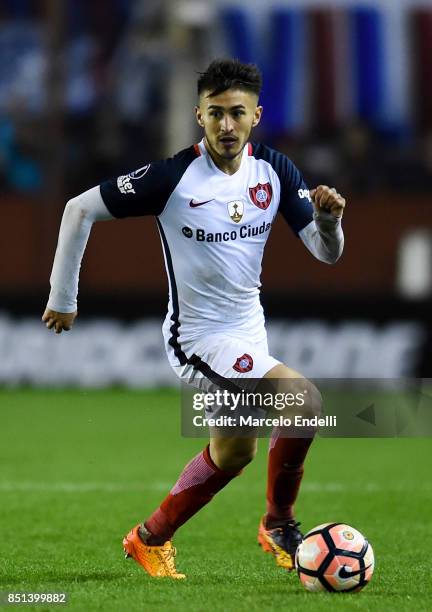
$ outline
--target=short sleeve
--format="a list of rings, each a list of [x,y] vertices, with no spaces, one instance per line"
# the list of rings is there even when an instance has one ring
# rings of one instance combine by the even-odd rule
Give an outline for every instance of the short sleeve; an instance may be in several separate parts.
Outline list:
[[[280,174],[281,188],[279,211],[292,229],[296,235],[313,220],[313,207],[309,189],[297,167],[286,157],[284,172]]]
[[[116,218],[135,217],[152,215],[157,216],[161,214],[170,196],[176,187],[187,168],[197,156],[195,148],[189,147],[171,158],[149,163],[127,174],[106,180],[100,184],[100,193],[105,204],[110,213]]]

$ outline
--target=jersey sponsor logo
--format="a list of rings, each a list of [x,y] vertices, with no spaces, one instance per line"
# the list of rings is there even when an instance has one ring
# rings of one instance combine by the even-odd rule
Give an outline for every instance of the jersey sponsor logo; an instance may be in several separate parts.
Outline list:
[[[312,202],[310,195],[310,191],[307,189],[299,189],[298,191],[298,195],[300,199],[304,199],[305,198],[309,200],[309,202]]]
[[[197,207],[202,206],[202,205],[210,202],[214,200],[215,199],[211,199],[206,201],[199,202],[195,202],[192,198],[189,203],[189,206],[192,207]]]
[[[270,231],[272,224],[271,222],[263,222],[259,225],[242,225],[238,230],[234,229],[229,231],[219,232],[208,232],[202,228],[197,228],[195,231],[195,237],[198,242],[216,243],[232,241],[239,239],[246,239],[261,235]]]
[[[239,223],[243,217],[244,209],[244,205],[242,201],[238,200],[232,201],[227,203],[228,213],[230,217],[235,223]]]
[[[268,182],[264,184],[259,183],[254,187],[249,188],[249,194],[251,199],[255,206],[256,206],[262,210],[266,210],[269,206],[271,202],[272,196],[272,185]]]
[[[143,178],[150,168],[151,164],[148,164],[126,175],[119,176],[117,179],[117,185],[120,192],[124,194],[137,194],[132,184],[132,180],[137,180]]]
[[[151,165],[152,164],[148,164],[134,171],[129,174],[130,178],[135,180],[143,178],[146,173],[147,173]]]
[[[232,366],[235,371],[242,373],[248,372],[252,370],[253,368],[253,357],[248,354],[244,353],[241,357],[237,358],[237,359],[234,365]]]
[[[126,175],[122,176],[117,177],[117,184],[119,191],[123,194],[136,194],[135,190],[132,185],[130,175]]]
[[[193,236],[193,230],[190,228],[186,226],[182,228],[182,232],[185,237],[190,238]]]

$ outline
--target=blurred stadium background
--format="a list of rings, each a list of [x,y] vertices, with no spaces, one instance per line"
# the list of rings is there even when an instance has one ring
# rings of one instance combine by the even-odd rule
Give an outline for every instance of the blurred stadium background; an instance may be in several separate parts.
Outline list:
[[[432,12],[430,1],[400,0],[351,1],[163,0],[1,0],[0,9],[0,207],[2,234],[0,244],[0,385],[71,385],[97,387],[119,383],[137,388],[174,383],[163,349],[160,329],[167,302],[167,285],[159,239],[152,218],[98,224],[94,227],[81,272],[79,304],[80,316],[72,334],[49,335],[40,321],[49,291],[49,276],[65,200],[113,175],[125,173],[186,146],[200,138],[193,117],[196,76],[214,56],[227,55],[258,63],[264,73],[264,122],[255,136],[291,155],[312,187],[320,182],[337,186],[350,203],[344,221],[346,247],[342,260],[333,268],[315,262],[280,219],[272,233],[264,261],[263,301],[269,321],[269,337],[272,353],[311,377],[431,377],[432,335]]]

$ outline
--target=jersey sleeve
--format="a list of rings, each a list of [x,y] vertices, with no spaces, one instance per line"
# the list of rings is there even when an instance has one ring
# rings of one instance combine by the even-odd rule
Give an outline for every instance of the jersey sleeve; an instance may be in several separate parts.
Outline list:
[[[283,171],[280,176],[281,185],[281,189],[279,211],[287,222],[296,235],[312,221],[314,211],[309,190],[301,174],[293,162],[284,156]]]
[[[100,184],[100,193],[105,204],[110,213],[116,218],[135,217],[152,215],[157,216],[161,214],[170,196],[189,165],[198,156],[193,146],[182,151],[173,157],[167,159],[149,163],[130,173],[106,180]]]
[[[292,161],[285,155],[265,145],[259,144],[253,145],[253,154],[256,158],[263,159],[270,164],[278,176],[280,181],[280,198],[279,211],[293,230],[296,235],[313,220],[313,208],[309,190],[299,171]]]

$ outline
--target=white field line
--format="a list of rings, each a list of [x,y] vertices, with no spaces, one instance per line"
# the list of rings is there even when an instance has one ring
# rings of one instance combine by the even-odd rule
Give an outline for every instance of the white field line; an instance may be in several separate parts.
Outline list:
[[[154,482],[146,484],[130,483],[94,482],[47,482],[9,481],[0,481],[0,492],[16,492],[20,491],[27,492],[79,493],[94,492],[118,493],[129,492],[161,491],[169,490],[173,483]]]
[[[144,484],[136,483],[90,482],[41,482],[19,481],[0,481],[0,492],[6,493],[11,492],[70,493],[85,493],[89,492],[114,493],[156,491],[169,491],[174,483],[157,481]],[[372,482],[365,484],[347,484],[339,482],[326,482],[322,483],[305,481],[302,485],[301,492],[306,493],[317,493],[326,492],[330,493],[345,492],[352,492],[358,494],[397,492],[402,492],[407,490],[407,484],[392,483],[386,486]],[[420,487],[408,487],[414,490],[420,488],[424,491],[432,489],[431,485],[423,483]],[[242,488],[240,483],[236,483],[236,488]],[[264,482],[259,485],[260,490],[264,486]],[[245,489],[251,490],[249,484]]]

